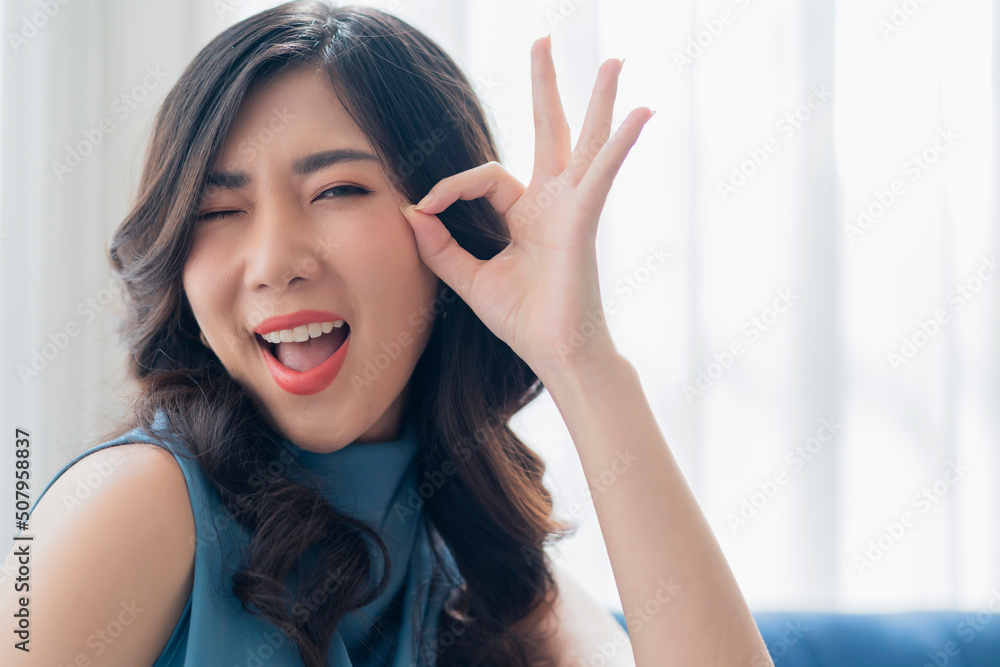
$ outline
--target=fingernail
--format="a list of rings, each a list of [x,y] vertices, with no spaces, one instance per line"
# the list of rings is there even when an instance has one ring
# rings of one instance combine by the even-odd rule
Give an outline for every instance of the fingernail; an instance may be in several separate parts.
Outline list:
[[[623,58],[619,59],[622,67],[623,67],[625,60],[626,59]]]
[[[406,214],[406,210],[409,205],[404,203],[405,204],[400,204],[399,207],[401,211],[404,215]]]
[[[655,116],[656,111],[655,109],[653,110],[651,110],[650,119],[654,114]]]
[[[428,193],[414,208],[417,210],[421,210],[430,204],[433,198],[433,193]]]

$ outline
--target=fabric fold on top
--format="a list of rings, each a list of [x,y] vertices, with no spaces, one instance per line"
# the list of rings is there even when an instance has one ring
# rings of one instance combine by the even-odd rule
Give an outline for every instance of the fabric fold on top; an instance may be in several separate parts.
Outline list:
[[[412,586],[416,589],[429,586],[427,554],[412,555],[427,539],[422,528],[423,514],[405,506],[408,493],[416,488],[418,446],[414,424],[409,420],[403,424],[399,438],[388,441],[350,444],[334,452],[320,453],[305,450],[283,437],[280,444],[307,470],[319,476],[324,496],[340,511],[375,528],[385,543],[389,554],[390,573],[386,589],[371,603],[346,615],[338,627],[331,650],[331,660],[342,660],[341,645],[353,667],[363,665],[387,665],[398,644],[416,663],[414,626],[419,628],[426,610],[419,597],[410,596],[410,603],[404,603],[405,591]],[[376,573],[384,568],[380,550],[373,545],[372,550]],[[415,559],[418,564],[411,577],[410,565]]]
[[[327,667],[436,667],[437,659],[436,639],[440,612],[460,576],[452,555],[444,544],[439,545],[440,558],[435,557],[421,503],[407,504],[408,497],[418,497],[418,444],[413,420],[406,420],[396,440],[352,444],[331,453],[316,453],[301,448],[285,438],[277,438],[287,454],[296,458],[305,469],[319,475],[321,491],[339,511],[368,523],[378,531],[389,551],[390,576],[386,589],[371,603],[346,615],[332,634]],[[301,667],[303,663],[288,638],[278,628],[242,609],[241,601],[231,594],[232,567],[249,542],[249,534],[222,505],[217,492],[196,462],[181,454],[189,451],[174,432],[164,411],[159,411],[150,429],[160,435],[180,466],[186,481],[195,522],[196,536],[192,592],[178,622],[153,667]],[[138,428],[78,454],[55,475],[35,501],[35,505],[61,474],[91,453],[111,446],[139,442],[155,442],[146,430]],[[383,566],[378,548],[371,550],[378,573]],[[323,604],[321,594],[306,599],[309,606]],[[328,593],[335,594],[335,572],[331,581]]]

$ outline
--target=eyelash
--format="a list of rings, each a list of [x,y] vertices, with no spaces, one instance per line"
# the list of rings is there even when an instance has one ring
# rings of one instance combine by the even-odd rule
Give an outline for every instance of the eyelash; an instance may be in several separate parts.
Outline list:
[[[371,191],[356,185],[339,185],[327,189],[320,193],[319,199],[323,198],[328,199],[332,197],[324,197],[328,192],[332,192],[336,190],[342,190],[346,189],[352,192],[340,196],[356,196],[369,194]],[[197,215],[196,220],[207,220],[227,217],[243,212],[235,210],[224,210]]]

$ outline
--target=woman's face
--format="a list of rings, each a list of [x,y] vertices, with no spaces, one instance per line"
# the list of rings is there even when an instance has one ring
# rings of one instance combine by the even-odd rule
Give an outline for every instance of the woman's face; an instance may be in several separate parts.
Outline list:
[[[260,400],[272,425],[286,438],[311,451],[333,451],[351,443],[397,438],[411,373],[431,334],[439,280],[420,260],[412,231],[398,207],[402,201],[376,160],[367,138],[346,113],[324,73],[301,68],[283,74],[248,94],[217,158],[199,210],[192,250],[183,268],[183,287],[196,319],[211,348],[229,372]],[[262,335],[283,337],[287,342],[267,343]]]

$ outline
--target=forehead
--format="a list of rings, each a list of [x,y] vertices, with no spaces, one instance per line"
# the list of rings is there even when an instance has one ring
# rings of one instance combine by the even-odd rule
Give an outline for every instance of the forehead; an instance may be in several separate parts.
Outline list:
[[[254,160],[266,153],[278,158],[285,157],[290,161],[301,155],[318,149],[351,148],[373,151],[370,143],[364,133],[349,116],[336,94],[327,74],[313,66],[287,70],[249,90],[229,130],[216,162],[216,169],[242,168],[251,171]]]

